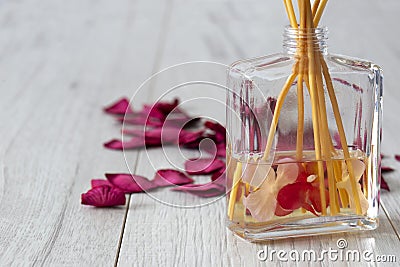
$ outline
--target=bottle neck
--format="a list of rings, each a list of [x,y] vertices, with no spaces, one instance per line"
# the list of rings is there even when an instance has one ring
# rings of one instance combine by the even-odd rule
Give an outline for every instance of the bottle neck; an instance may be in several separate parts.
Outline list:
[[[302,53],[306,53],[311,50],[314,51],[318,51],[325,55],[327,54],[327,50],[328,30],[326,27],[305,29],[296,29],[288,26],[284,28],[283,39],[283,49],[285,53],[292,55]]]

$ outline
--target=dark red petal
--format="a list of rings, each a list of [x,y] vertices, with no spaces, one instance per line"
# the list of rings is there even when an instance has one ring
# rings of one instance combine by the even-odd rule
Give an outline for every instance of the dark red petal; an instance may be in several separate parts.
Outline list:
[[[109,106],[104,108],[104,110],[106,113],[113,114],[120,114],[131,113],[133,112],[129,105],[129,100],[126,98],[121,98],[121,99],[117,101]]]
[[[181,131],[180,135],[179,136],[179,144],[185,146],[185,147],[189,147],[198,148],[199,144],[203,137],[204,131],[202,130],[198,131],[194,131],[196,132],[188,131]]]
[[[297,183],[289,184],[283,187],[278,193],[277,198],[278,202],[281,206],[283,208],[287,210],[295,210],[303,206],[304,202],[305,204],[307,199],[307,194],[310,189],[312,189],[312,185],[309,183],[299,182]]]
[[[100,179],[92,179],[91,182],[92,189],[93,188],[97,186],[100,186],[105,185],[112,186],[112,185],[108,180]]]
[[[185,162],[185,169],[188,174],[200,175],[209,174],[213,173],[220,170],[221,169],[225,169],[225,164],[222,160],[211,158],[200,158],[196,159],[190,159]]]
[[[395,155],[395,159],[398,161],[400,161],[400,155]]]
[[[121,205],[125,205],[126,198],[124,193],[120,190],[116,188],[106,185],[102,185],[93,188],[86,192],[81,195],[81,204],[85,205],[89,205],[99,207],[109,207]]]
[[[182,185],[192,183],[195,181],[189,177],[185,174],[177,170],[169,169],[163,169],[157,171],[153,180],[153,184],[154,184],[161,187],[165,186],[178,185]]]
[[[390,167],[386,166],[382,166],[381,169],[382,173],[385,173],[394,171],[394,169]]]
[[[151,118],[145,115],[141,114],[139,116],[135,116],[122,118],[118,118],[118,122],[119,121],[122,123],[141,126],[145,125],[148,126],[160,127],[163,125],[163,121],[160,120],[155,118]]]
[[[319,216],[316,212],[314,208],[308,203],[304,203],[302,204],[302,208],[303,208],[309,211],[315,215],[315,216]]]
[[[221,180],[225,182],[226,178],[226,175],[225,168],[222,168],[220,169],[214,173],[212,174],[211,179],[213,181]]]
[[[156,108],[154,104],[154,106],[148,105],[143,106],[142,115],[144,115],[147,117],[151,118],[155,118],[159,120],[164,121],[166,118],[168,114],[167,112],[166,114]]]
[[[152,189],[157,187],[157,185],[155,185],[145,177],[137,175],[125,174],[105,174],[105,175],[110,183],[121,190],[125,193],[137,193]]]
[[[275,215],[278,216],[285,216],[293,212],[292,210],[287,210],[282,208],[279,203],[277,203],[275,211]]]
[[[381,188],[386,190],[389,191],[390,191],[390,189],[387,183],[383,177],[382,175],[381,178]]]
[[[124,142],[123,142],[120,140],[114,139],[104,144],[105,147],[111,149],[117,150],[130,149],[140,148],[145,146],[143,138],[139,137],[134,137],[129,140],[130,141]]]
[[[311,203],[317,212],[321,212],[322,211],[322,207],[321,200],[320,191],[318,187],[313,187],[309,192],[309,198],[311,202]],[[325,190],[326,202],[326,207],[328,207],[329,203],[329,191],[327,190]]]
[[[186,129],[196,127],[200,119],[199,117],[195,117],[193,118],[186,115],[180,115],[178,116],[172,116],[174,117],[169,116],[164,122],[164,126],[171,127],[184,128]]]
[[[168,114],[174,110],[179,104],[179,99],[175,98],[170,102],[167,101],[157,102],[153,105],[153,109],[155,109],[159,110],[165,114]]]
[[[174,188],[171,190],[186,192],[197,196],[206,198],[219,196],[225,193],[225,187],[219,184],[212,182],[208,182],[210,183],[202,184],[190,184]]]
[[[215,141],[218,143],[225,143],[226,141],[226,129],[220,124],[216,122],[215,123],[211,121],[206,121],[204,124],[206,128],[207,128],[215,132]]]

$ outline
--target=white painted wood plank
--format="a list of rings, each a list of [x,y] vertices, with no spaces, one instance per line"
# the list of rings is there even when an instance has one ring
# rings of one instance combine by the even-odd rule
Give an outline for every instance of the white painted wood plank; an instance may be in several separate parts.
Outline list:
[[[221,200],[205,207],[194,209],[180,209],[164,205],[145,195],[133,195],[128,217],[119,260],[121,266],[135,265],[196,266],[264,266],[268,263],[262,263],[257,260],[257,251],[264,246],[249,243],[232,236],[225,228],[223,220],[225,216],[225,201]],[[209,2],[187,1],[174,1],[168,35],[159,69],[183,62],[198,60],[208,60],[228,64],[237,59],[250,57],[280,51],[282,24],[287,24],[282,2],[248,1],[217,1]],[[367,2],[358,0],[349,2],[331,2],[323,21],[331,30],[330,44],[333,51],[374,60],[385,67],[392,75],[400,55],[389,59],[395,49],[390,41],[382,44],[381,40],[393,40],[389,30],[380,30],[384,24],[393,22],[396,15],[395,10],[398,5],[396,1],[389,1],[386,6],[377,2]],[[289,251],[296,248],[300,251],[307,249],[314,249],[318,252],[324,249],[336,249],[336,242],[339,237],[344,237],[348,242],[348,248],[361,251],[372,249],[377,254],[393,254],[400,260],[399,241],[385,213],[380,213],[381,226],[375,231],[356,234],[331,235],[311,238],[291,239],[266,243],[270,249]],[[153,85],[152,100],[155,99],[174,83],[200,76],[199,71],[182,71],[171,72],[170,80],[161,76]],[[149,168],[146,154],[141,154],[137,171],[141,174],[151,177],[157,168],[167,167],[169,164],[159,151],[151,150],[149,158],[157,164]],[[196,200],[191,195],[183,195],[163,189],[154,194],[171,203],[191,203]],[[352,266],[356,264],[344,262],[335,263],[326,260],[317,264],[298,263],[299,266]],[[394,110],[398,103],[394,99],[398,93],[393,90],[386,93],[392,101],[385,103],[385,111]],[[191,110],[195,113],[203,111],[218,114],[213,116],[221,119],[220,114],[210,109],[195,105]],[[394,88],[396,78],[387,74],[386,88]],[[392,141],[396,142],[392,136],[385,140],[383,147],[391,152]],[[205,69],[203,75],[214,81],[218,81],[218,72],[210,74]],[[190,90],[182,90],[178,95],[185,99],[191,97]],[[297,263],[281,263],[274,261],[276,265],[291,266]],[[389,135],[395,134],[392,124]],[[378,43],[383,49],[374,49]],[[220,95],[211,95],[219,100]],[[378,38],[372,38],[372,31]],[[370,43],[364,41],[361,45],[359,40],[366,40]],[[338,14],[344,19],[339,21]],[[199,90],[194,86],[197,95]],[[179,161],[179,155],[174,156]],[[393,199],[399,195],[393,194]]]
[[[104,150],[102,143],[119,135],[119,125],[101,111],[103,106],[123,95],[129,95],[152,72],[158,41],[162,27],[161,19],[165,6],[162,0],[155,6],[147,1],[121,1],[117,2],[103,1],[35,1],[1,2],[0,21],[2,28],[0,39],[1,120],[0,135],[2,140],[0,144],[0,193],[0,265],[20,265],[111,266],[115,260],[126,208],[97,209],[80,205],[80,194],[90,189],[90,178],[103,177],[104,172],[126,171],[123,155],[117,152]]]

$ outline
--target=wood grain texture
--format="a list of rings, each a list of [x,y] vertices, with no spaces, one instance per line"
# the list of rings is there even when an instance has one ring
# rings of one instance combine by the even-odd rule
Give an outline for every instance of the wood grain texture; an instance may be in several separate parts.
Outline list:
[[[225,199],[200,208],[186,209],[172,207],[159,203],[149,196],[137,195],[132,198],[121,249],[119,261],[120,266],[136,265],[197,266],[264,266],[269,263],[260,262],[257,258],[257,253],[263,246],[249,243],[233,236],[225,227],[223,222],[225,215]],[[272,11],[282,9],[282,3],[255,1],[244,2],[240,1],[192,2],[174,1],[169,29],[169,36],[166,41],[160,69],[182,62],[194,60],[212,60],[228,64],[236,59],[250,57],[280,50],[282,25],[286,19],[278,16],[283,13]],[[348,242],[348,248],[359,251],[372,250],[376,255],[385,254],[400,256],[398,252],[399,240],[393,229],[393,219],[389,220],[384,212],[381,212],[379,230],[357,234],[330,235],[312,238],[291,239],[266,243],[269,249],[289,251],[293,249],[302,250],[313,249],[318,253],[324,249],[337,249],[336,242],[339,238],[345,238]],[[360,57],[369,57],[371,50],[367,44],[360,49],[358,41],[353,37],[356,32],[360,39],[365,38],[370,39],[366,32],[359,33],[356,27],[363,27],[366,21],[358,16],[354,27],[348,30],[345,24],[337,21],[335,16],[326,14],[325,23],[332,26],[331,31],[340,32],[333,36],[338,39],[332,43],[334,50]],[[211,71],[205,67],[197,69],[186,65],[186,70],[176,70],[167,72],[168,79],[158,75],[153,84],[152,98],[157,98],[173,85],[201,76],[217,82],[220,73],[217,67]],[[379,20],[370,22],[374,11],[382,15],[393,14],[390,9],[376,3],[363,6],[361,1],[352,1],[352,3],[334,3],[330,5],[329,13],[352,17],[352,11],[367,12],[370,26]],[[136,171],[149,177],[158,168],[169,166],[168,160],[155,151],[151,151],[149,156],[142,153]],[[180,202],[187,204],[194,202],[194,197],[164,190],[155,194],[165,202],[176,204]],[[194,85],[179,92],[178,96],[195,98],[191,112],[208,112],[197,98],[201,93],[199,88]],[[353,266],[355,263],[326,261],[315,263],[279,263],[276,259],[273,264],[285,266]],[[374,51],[371,59],[385,61],[381,53]],[[143,163],[144,158],[155,163],[152,171],[148,169],[148,163]],[[386,79],[386,86],[394,86],[394,79]],[[223,96],[213,93],[214,99],[224,100]],[[219,112],[214,112],[213,118],[221,120]],[[263,37],[259,32],[265,32],[265,36],[274,36],[272,40]],[[378,45],[379,40],[373,39],[370,46]],[[385,32],[379,32],[380,38],[385,38]],[[394,207],[387,206],[389,215]],[[143,206],[147,207],[153,211],[143,210]],[[370,267],[381,264],[369,263]],[[194,18],[185,22],[186,17]],[[221,108],[217,105],[210,110]],[[204,86],[201,90],[210,89]],[[394,17],[388,17],[389,22]],[[196,110],[196,104],[201,108]],[[356,55],[351,51],[357,50]]]
[[[125,212],[125,207],[110,209],[95,209],[80,205],[80,194],[90,189],[90,178],[103,177],[104,172],[127,171],[122,153],[105,150],[101,144],[109,139],[120,136],[119,125],[101,111],[104,105],[127,93],[132,87],[136,87],[153,71],[161,22],[160,18],[166,8],[162,0],[156,7],[146,1],[121,1],[116,5],[109,1],[80,1],[24,1],[1,3],[0,13],[2,29],[0,40],[1,48],[1,114],[0,143],[1,165],[0,256],[1,265],[54,265],[75,266],[81,265],[111,266],[115,260]]]
[[[127,166],[136,173],[152,178],[156,169],[174,166],[181,168],[185,158],[197,155],[194,151],[180,151],[170,146],[162,152],[157,149],[123,154],[103,149],[102,142],[120,135],[119,126],[101,112],[101,107],[123,95],[133,97],[135,106],[161,98],[170,99],[178,95],[184,102],[183,107],[193,115],[200,115],[224,122],[224,89],[213,84],[225,84],[225,65],[239,59],[280,51],[282,25],[287,24],[282,1],[172,0],[132,1],[82,0],[0,1],[0,138],[0,265],[89,266],[112,266],[117,258],[119,266],[263,266],[272,264],[258,261],[256,252],[265,246],[248,243],[235,237],[225,227],[225,199],[208,200],[162,188],[149,194],[134,194],[125,207],[110,209],[96,209],[80,205],[80,194],[90,188],[90,178],[101,178],[105,172],[127,172]],[[393,155],[400,146],[397,110],[400,97],[397,85],[400,40],[391,27],[396,24],[400,1],[390,0],[384,2],[355,0],[351,1],[330,1],[322,22],[330,28],[329,50],[372,60],[383,66],[385,73],[385,100],[383,154]],[[385,176],[392,192],[382,192],[383,211],[380,215],[381,225],[376,231],[359,234],[331,235],[312,238],[291,239],[267,243],[268,249],[293,250],[336,248],[336,239],[346,237],[349,249],[360,250],[371,249],[377,254],[393,254],[399,259],[400,208],[397,203],[400,196],[399,170]],[[273,265],[288,266],[359,266],[345,262],[297,263],[280,263],[274,260]],[[180,65],[163,72],[140,87],[141,83],[152,74],[171,66],[190,61],[209,61]],[[400,170],[400,164],[390,157],[384,160],[385,164]],[[369,264],[372,266],[391,266],[391,264]],[[208,178],[196,177],[200,183]]]

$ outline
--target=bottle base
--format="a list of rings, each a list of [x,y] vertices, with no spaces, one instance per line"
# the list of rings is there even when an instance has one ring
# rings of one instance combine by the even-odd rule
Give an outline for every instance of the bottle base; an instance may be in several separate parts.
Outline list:
[[[244,227],[229,221],[227,226],[233,233],[242,238],[251,242],[261,242],[271,240],[318,235],[369,230],[375,230],[378,226],[378,219],[357,216],[344,218],[339,216],[326,218],[328,217],[311,218],[289,222],[276,224],[265,226],[258,225],[256,226],[248,226]]]

